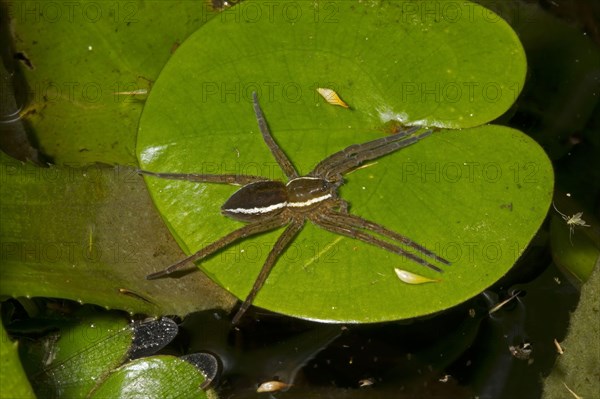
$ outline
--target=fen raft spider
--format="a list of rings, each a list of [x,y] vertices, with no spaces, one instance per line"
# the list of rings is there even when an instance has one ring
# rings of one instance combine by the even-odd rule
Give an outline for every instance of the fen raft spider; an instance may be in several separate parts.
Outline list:
[[[220,209],[223,215],[248,224],[232,232],[163,270],[146,276],[148,280],[166,277],[188,263],[203,259],[238,240],[282,227],[287,226],[273,246],[250,292],[233,318],[232,323],[237,324],[242,316],[252,303],[279,257],[302,229],[307,220],[328,231],[365,242],[404,257],[438,272],[443,270],[429,262],[433,261],[447,265],[451,263],[404,236],[378,224],[348,213],[348,203],[338,196],[337,190],[343,183],[343,174],[355,169],[364,162],[378,158],[415,143],[431,134],[431,130],[418,134],[413,134],[420,128],[412,127],[391,135],[363,143],[352,145],[324,159],[307,176],[301,176],[272,137],[258,101],[257,93],[253,93],[253,107],[263,139],[288,179],[287,183],[271,180],[258,176],[226,174],[222,175],[175,173],[159,173],[141,170],[140,174],[161,178],[209,183],[219,183],[243,186],[230,197]],[[397,244],[412,248],[431,260],[421,258]]]

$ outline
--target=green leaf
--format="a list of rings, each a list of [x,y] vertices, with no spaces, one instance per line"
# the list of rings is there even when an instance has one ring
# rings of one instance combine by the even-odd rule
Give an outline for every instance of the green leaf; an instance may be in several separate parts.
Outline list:
[[[200,387],[204,380],[199,370],[189,363],[176,357],[170,356],[155,356],[132,361],[115,370],[91,396],[91,398],[143,398],[207,398],[208,396]]]
[[[47,2],[10,2],[11,30],[14,34],[14,52],[20,54],[24,82],[18,94],[26,93],[28,100],[21,113],[35,133],[42,151],[56,163],[91,163],[99,161],[124,164],[134,163],[135,134],[145,95],[115,94],[143,90],[151,90],[152,83],[179,43],[214,15],[214,11],[209,4],[185,1],[150,1],[102,2],[86,0],[73,3]]]
[[[513,102],[524,80],[525,62],[522,49],[513,31],[500,19],[488,22],[489,12],[471,3],[437,2],[324,2],[300,3],[301,15],[291,21],[290,6],[278,4],[271,19],[264,12],[264,3],[245,1],[213,20],[186,41],[164,69],[149,98],[140,123],[137,151],[142,168],[158,172],[251,174],[279,180],[284,176],[261,139],[249,98],[253,90],[261,93],[261,104],[274,136],[301,174],[307,174],[319,160],[349,145],[364,142],[385,135],[389,121],[464,128],[486,123],[503,113]],[[413,146],[377,161],[375,165],[349,174],[339,194],[351,204],[350,211],[407,236],[453,262],[441,275],[374,247],[308,225],[280,259],[254,304],[276,311],[309,319],[370,322],[406,318],[440,311],[472,297],[496,281],[513,265],[540,225],[549,206],[553,185],[552,168],[543,151],[530,139],[514,130],[493,125],[459,131],[442,131]],[[146,178],[154,202],[185,252],[193,252],[243,225],[222,216],[218,209],[234,191],[235,187]],[[246,297],[270,248],[282,230],[241,241],[198,265],[213,279],[240,298]],[[503,93],[492,101],[481,91],[455,97],[441,89],[471,84],[481,88],[492,81]],[[427,7],[459,7],[460,12],[473,11],[473,18],[436,19],[420,13]],[[410,286],[399,281],[393,271],[396,267],[442,281],[434,284]],[[316,87],[334,88],[352,110],[327,104],[315,91]],[[414,85],[424,91],[411,95]]]
[[[342,321],[378,321],[412,317],[441,310],[466,300],[492,284],[508,271],[525,248],[544,218],[552,195],[552,169],[543,151],[531,140],[514,130],[495,125],[460,131],[440,133],[400,152],[382,159],[375,165],[350,175],[341,190],[341,196],[350,202],[352,213],[380,223],[421,243],[453,263],[440,275],[377,248],[325,232],[311,225],[307,226],[277,264],[255,302],[259,306],[305,318]],[[236,188],[183,182],[167,182],[156,179],[148,179],[157,203],[191,248],[197,249],[242,225],[220,216],[219,207]],[[246,296],[279,231],[244,241],[218,254],[200,265],[210,276],[239,297]],[[433,278],[442,278],[440,283],[412,286],[401,283],[392,270],[396,267]],[[315,142],[315,152],[324,154],[334,152],[322,148]],[[262,144],[257,133],[256,146]]]
[[[600,364],[600,359],[598,355],[600,351],[600,342],[597,338],[600,334],[600,325],[598,321],[598,299],[600,295],[600,263],[597,258],[594,269],[587,278],[589,278],[581,288],[581,296],[576,310],[572,314],[568,334],[559,344],[565,349],[563,354],[558,356],[550,374],[543,379],[543,390],[542,399],[567,398],[576,398],[575,394],[580,398],[594,398],[600,390],[600,381],[593,377],[597,374]]]
[[[18,343],[11,340],[7,334],[2,323],[0,323],[0,374],[2,382],[0,385],[0,398],[35,398],[34,394],[23,370],[17,349]]]
[[[172,391],[187,397],[207,397],[199,386],[204,382],[204,378],[199,370],[191,364],[172,356],[161,356],[144,358],[125,363],[131,356],[137,356],[161,349],[171,340],[177,331],[176,325],[170,320],[152,320],[139,323],[128,323],[121,313],[113,312],[96,313],[89,307],[83,307],[67,321],[61,320],[54,321],[61,327],[58,332],[49,334],[36,342],[28,342],[22,349],[30,377],[40,397],[118,397],[122,398],[137,397],[172,397]],[[171,392],[170,396],[165,392]]]
[[[241,134],[249,128],[240,115],[240,102],[250,102],[251,91],[257,91],[263,99],[263,104],[272,103],[272,113],[282,116],[270,118],[275,131],[295,129],[325,129],[332,131],[354,129],[371,129],[392,118],[408,123],[445,127],[469,127],[488,122],[499,116],[513,104],[522,87],[526,70],[526,62],[522,47],[515,34],[501,18],[476,4],[445,1],[402,1],[358,3],[350,2],[307,2],[280,4],[246,1],[224,12],[195,33],[179,49],[162,72],[160,80],[153,88],[155,95],[144,116],[145,123],[161,123],[147,134],[148,126],[142,126],[139,144],[147,144],[152,133],[165,134],[164,127],[181,129],[181,136],[197,137],[196,130],[205,129],[215,134]],[[317,87],[334,88],[355,111],[349,112],[338,107],[327,107],[315,91]],[[177,145],[164,137],[166,143]],[[156,115],[157,107],[164,108]]]
[[[194,311],[218,307],[228,308],[234,304],[234,299],[200,273],[195,273],[182,281],[167,280],[158,282],[147,281],[144,276],[184,256],[156,213],[141,178],[131,168],[93,166],[82,168],[57,167],[41,168],[15,161],[0,152],[0,237],[2,256],[0,271],[0,295],[16,297],[49,297],[62,298],[145,314],[176,314],[182,316]]]
[[[61,329],[58,334],[52,334],[44,338],[36,344],[31,344],[24,348],[23,357],[27,359],[28,373],[33,384],[37,395],[41,397],[85,397],[103,376],[118,366],[127,359],[127,354],[133,340],[133,330],[122,316],[111,313],[90,314]]]

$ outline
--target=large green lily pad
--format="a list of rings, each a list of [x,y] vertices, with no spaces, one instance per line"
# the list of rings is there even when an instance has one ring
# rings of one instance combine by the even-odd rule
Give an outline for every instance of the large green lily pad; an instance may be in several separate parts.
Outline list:
[[[272,19],[265,14],[252,20],[250,12],[265,12],[263,3],[247,1],[212,20],[182,45],[156,82],[141,119],[137,150],[143,169],[166,172],[254,174],[281,180],[283,175],[260,137],[250,102],[251,91],[257,91],[274,136],[302,174],[307,174],[320,159],[349,145],[383,136],[390,120],[408,124],[467,128],[486,123],[505,112],[518,92],[508,96],[508,88],[523,85],[525,59],[516,36],[502,20],[486,21],[490,13],[477,5],[440,2],[301,3],[301,12],[292,21],[283,4],[276,4]],[[492,284],[510,268],[536,232],[549,207],[553,183],[551,164],[537,144],[518,131],[498,126],[486,126],[456,131],[441,131],[415,145],[377,161],[376,165],[351,173],[339,193],[351,203],[351,212],[389,227],[430,248],[453,262],[441,275],[385,251],[308,225],[278,262],[254,304],[273,310],[313,320],[370,322],[406,318],[435,312],[466,300]],[[157,208],[186,252],[194,251],[243,225],[222,216],[219,209],[236,187],[147,178],[147,182]],[[198,265],[218,283],[242,299],[248,293],[268,252],[282,230],[241,241]],[[434,88],[494,82],[503,94],[491,101],[481,92],[453,97]],[[471,19],[429,18],[420,7],[443,7],[450,4],[474,15]],[[442,280],[434,284],[411,286],[400,282],[392,270],[397,267]],[[350,106],[350,110],[328,104],[316,94],[315,87],[334,88]],[[422,95],[411,95],[405,90],[416,85],[425,89]],[[426,88],[433,88],[434,94],[427,95]]]
[[[17,98],[27,97],[20,114],[34,132],[40,150],[56,164],[87,164],[96,162],[134,164],[135,131],[146,95],[140,94],[151,90],[152,84],[163,66],[180,43],[215,14],[212,5],[186,1],[135,0],[111,2],[84,0],[76,2],[40,2],[20,1],[7,3],[15,56],[22,61],[21,72],[26,83],[17,88]]]

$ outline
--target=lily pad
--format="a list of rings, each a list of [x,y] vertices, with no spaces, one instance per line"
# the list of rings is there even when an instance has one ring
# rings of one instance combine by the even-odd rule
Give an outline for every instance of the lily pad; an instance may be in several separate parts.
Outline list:
[[[163,355],[140,359],[128,363],[113,372],[90,397],[95,398],[108,398],[112,397],[127,398],[177,398],[181,397],[192,398],[205,398],[210,397],[200,387],[205,380],[198,369],[191,364],[176,357]],[[212,398],[217,397],[213,393]]]
[[[82,168],[59,166],[41,168],[15,161],[0,151],[0,237],[2,256],[0,271],[0,295],[15,297],[47,297],[62,298],[125,310],[132,313],[185,315],[195,311],[216,308],[230,308],[235,300],[200,272],[183,281],[148,282],[143,276],[159,267],[180,258],[183,254],[156,213],[142,179],[131,168],[121,167],[93,166]]]
[[[13,2],[8,5],[15,58],[21,61],[21,70],[25,83],[17,89],[21,116],[35,132],[36,140],[44,154],[58,164],[87,164],[96,162],[134,164],[135,131],[146,95],[163,66],[180,43],[215,14],[212,6],[189,1],[175,2],[133,0],[125,2],[102,2],[84,0],[73,3],[49,2]]]
[[[167,345],[177,333],[177,325],[171,320],[166,318],[141,322],[129,323],[120,312],[94,312],[91,307],[83,307],[77,312],[70,321],[58,320],[53,321],[61,328],[36,341],[26,340],[21,350],[31,380],[38,395],[42,397],[118,397],[122,398],[135,397],[171,397],[164,392],[177,392],[180,396],[184,391],[186,397],[207,397],[199,387],[205,381],[199,369],[187,362],[172,356],[156,356],[139,359],[129,362],[130,357],[152,354]],[[179,384],[174,391],[174,380]]]
[[[104,375],[120,365],[127,359],[127,354],[133,340],[133,329],[123,317],[111,313],[84,316],[71,325],[63,327],[59,332],[45,337],[35,344],[28,344],[23,347],[22,356],[25,360],[29,375],[37,395],[41,397],[86,397],[92,388],[97,385]]]
[[[455,98],[447,95],[408,96],[405,88],[416,82],[419,87],[447,87],[452,82],[493,82],[503,89],[522,85],[526,63],[516,35],[502,20],[485,21],[490,12],[476,5],[440,2],[300,3],[299,16],[293,19],[276,5],[272,19],[258,13],[264,3],[247,1],[214,19],[186,41],[164,69],[148,100],[140,122],[137,150],[141,168],[159,172],[253,174],[281,180],[284,176],[260,137],[250,100],[253,90],[260,94],[262,107],[274,136],[301,174],[307,174],[318,161],[342,148],[386,135],[389,122],[467,128],[488,122],[506,111],[518,93],[487,102],[483,93]],[[502,276],[516,261],[542,222],[549,205],[553,187],[552,169],[546,155],[536,143],[518,131],[498,126],[486,126],[458,131],[441,131],[415,145],[376,161],[375,165],[349,174],[339,194],[351,204],[350,212],[382,224],[419,242],[452,262],[441,275],[372,246],[307,225],[279,261],[254,303],[262,307],[303,318],[343,322],[371,322],[407,318],[440,311],[474,296]],[[236,187],[146,178],[153,200],[178,242],[186,252],[193,252],[243,225],[220,215],[220,207]],[[209,276],[240,298],[246,297],[266,256],[281,230],[239,242],[198,264]],[[450,4],[473,11],[473,19],[429,18],[420,7],[439,7]],[[397,280],[394,267],[442,280],[434,284],[409,286]],[[351,109],[329,105],[314,91],[318,87],[334,88]]]
[[[0,372],[3,382],[0,386],[0,397],[4,398],[17,397],[25,399],[32,398],[36,398],[21,365],[18,353],[18,342],[12,341],[6,332],[2,323],[0,323]]]

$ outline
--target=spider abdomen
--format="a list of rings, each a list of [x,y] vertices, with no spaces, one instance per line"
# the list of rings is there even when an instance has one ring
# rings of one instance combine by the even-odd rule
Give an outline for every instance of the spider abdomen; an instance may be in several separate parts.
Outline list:
[[[288,200],[286,185],[279,181],[258,181],[244,186],[234,193],[225,203],[221,208],[221,213],[236,220],[248,222],[254,221],[262,218],[267,215],[275,215],[281,212],[287,206]]]

